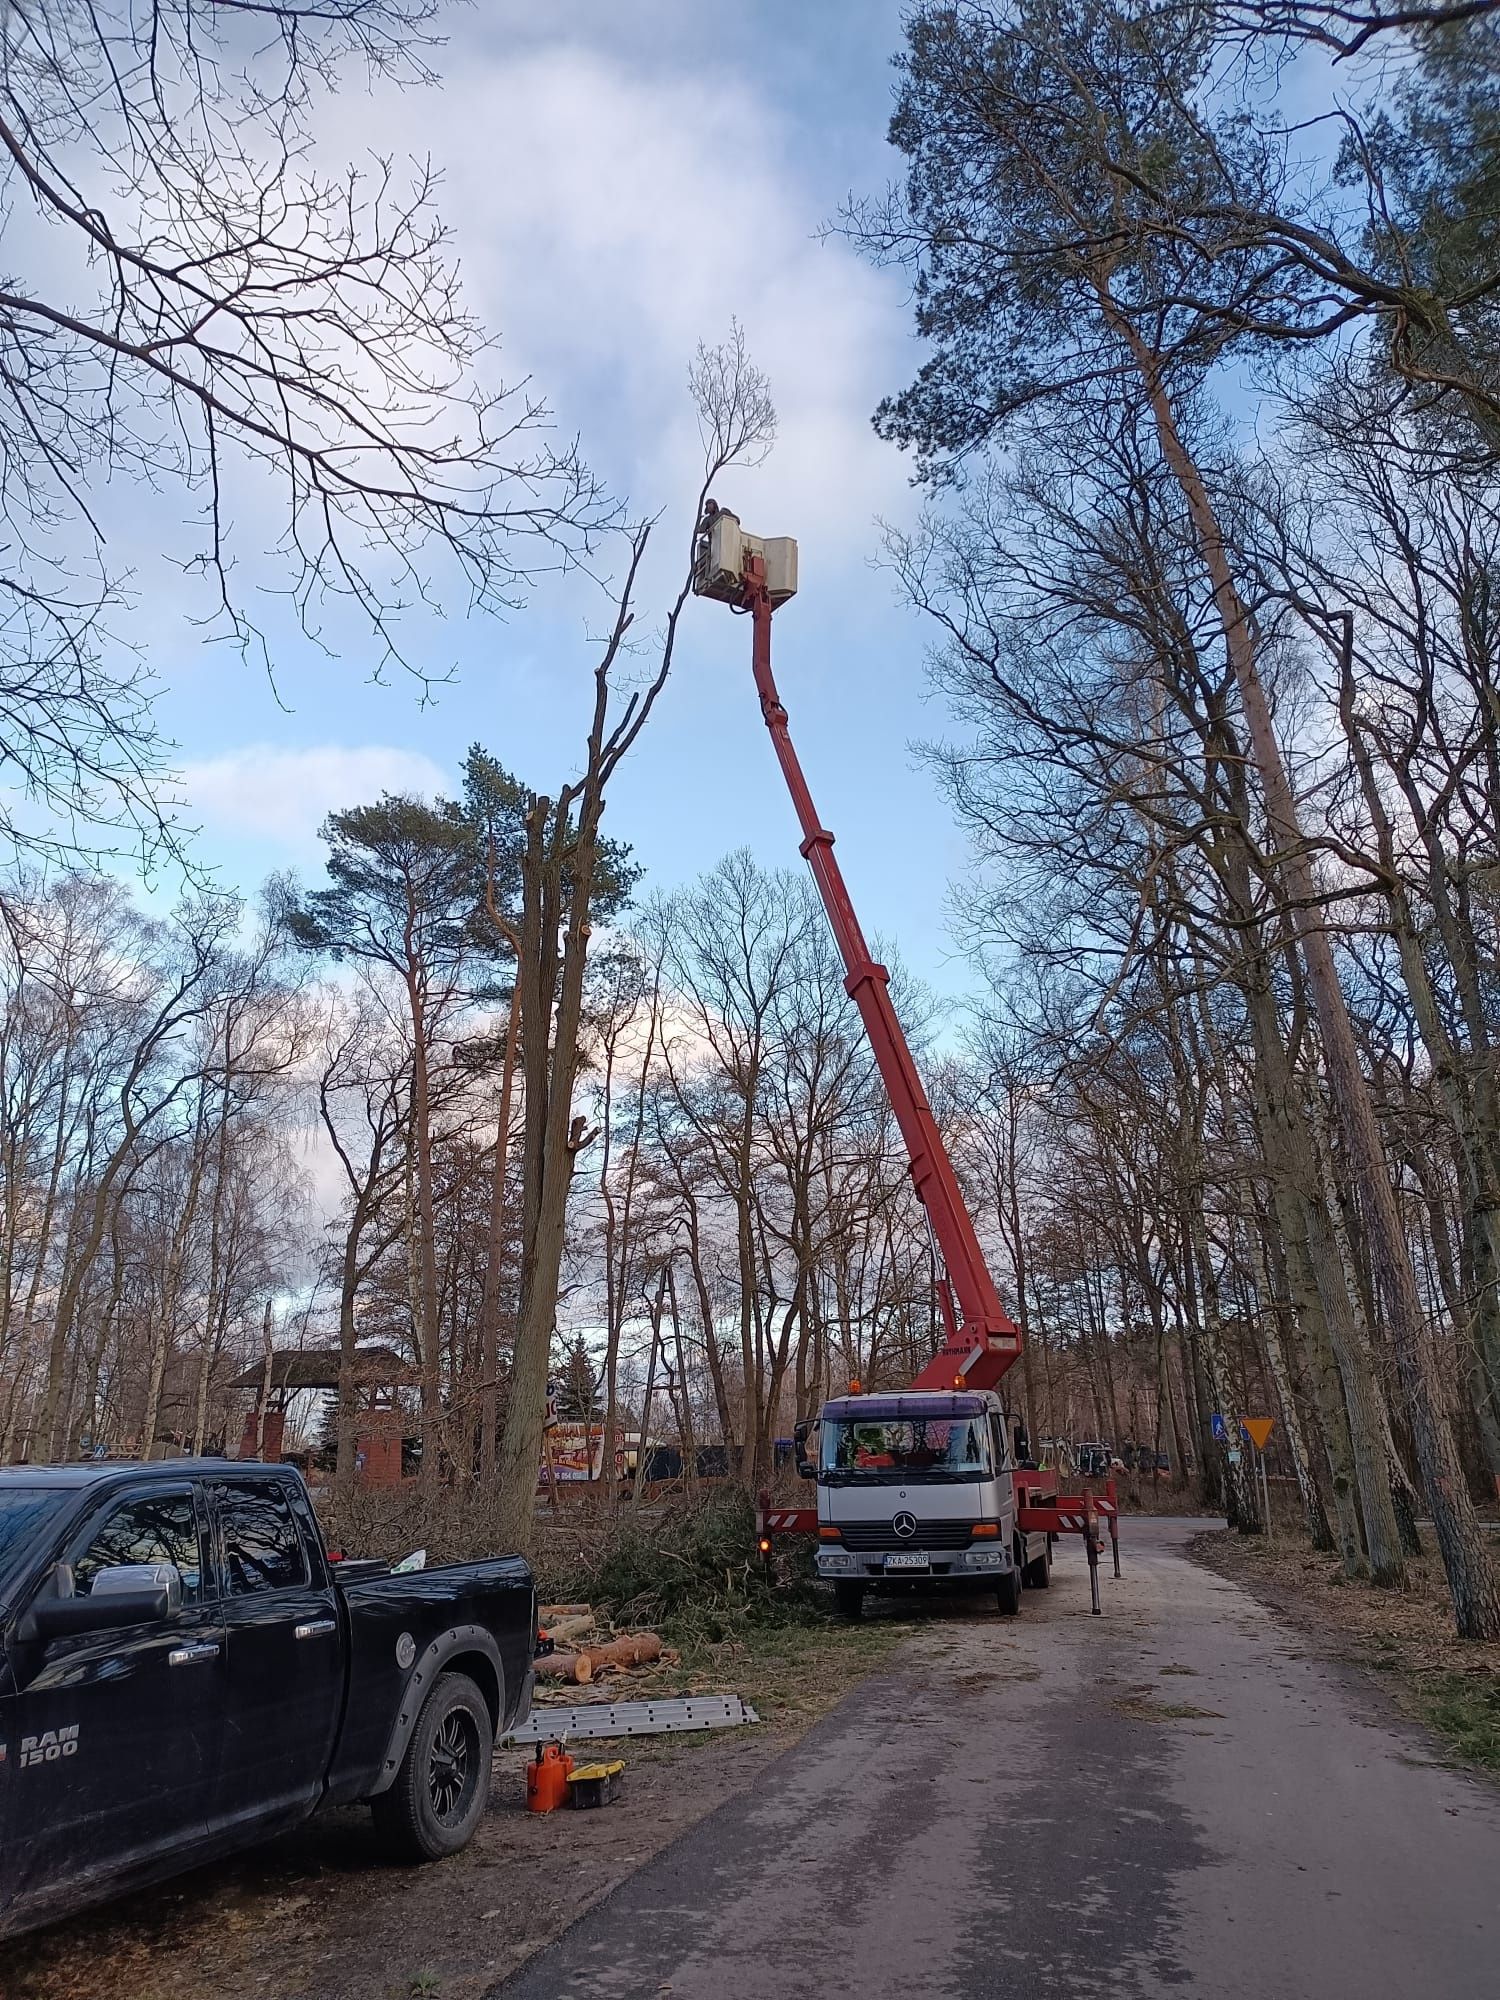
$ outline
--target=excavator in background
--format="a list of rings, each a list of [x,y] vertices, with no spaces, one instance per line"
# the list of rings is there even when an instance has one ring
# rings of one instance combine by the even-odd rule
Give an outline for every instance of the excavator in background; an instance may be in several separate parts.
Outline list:
[[[802,830],[801,850],[814,878],[907,1153],[910,1172],[942,1266],[934,1281],[943,1343],[906,1389],[865,1394],[858,1383],[796,1426],[798,1470],[817,1484],[817,1508],[778,1508],[762,1493],[756,1523],[760,1552],[769,1559],[778,1536],[816,1535],[816,1572],[833,1584],[839,1610],[858,1617],[867,1592],[974,1586],[992,1591],[1003,1615],[1020,1611],[1022,1588],[1049,1584],[1053,1543],[1064,1533],[1081,1534],[1088,1559],[1093,1612],[1099,1614],[1098,1561],[1107,1527],[1119,1575],[1117,1498],[1112,1478],[1094,1490],[1062,1493],[1058,1474],[1033,1465],[1024,1428],[1008,1414],[1000,1386],[1021,1355],[1022,1333],[1002,1308],[975,1226],[890,996],[888,970],[872,958],[834,853],[834,835],[822,825],[796,753],[771,668],[772,614],[796,594],[798,555],[795,539],[751,535],[734,514],[709,501],[695,541],[694,592],[750,617],[753,675],[763,715]]]

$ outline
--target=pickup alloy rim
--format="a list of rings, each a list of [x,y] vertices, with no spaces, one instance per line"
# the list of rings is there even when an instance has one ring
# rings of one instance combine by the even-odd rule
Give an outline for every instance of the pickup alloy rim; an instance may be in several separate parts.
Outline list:
[[[434,1737],[429,1757],[428,1772],[429,1797],[436,1817],[445,1824],[453,1824],[462,1818],[469,1805],[477,1772],[477,1731],[473,1719],[459,1708],[444,1717]]]

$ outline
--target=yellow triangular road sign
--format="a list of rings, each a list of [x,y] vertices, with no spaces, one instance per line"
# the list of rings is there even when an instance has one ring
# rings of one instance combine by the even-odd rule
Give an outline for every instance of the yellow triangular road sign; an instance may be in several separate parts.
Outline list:
[[[1247,1433],[1257,1450],[1264,1451],[1274,1428],[1274,1418],[1241,1418],[1242,1429]]]

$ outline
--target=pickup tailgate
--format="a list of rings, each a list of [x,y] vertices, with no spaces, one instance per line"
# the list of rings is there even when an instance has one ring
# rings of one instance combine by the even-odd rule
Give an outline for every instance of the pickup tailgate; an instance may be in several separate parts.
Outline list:
[[[345,1712],[329,1778],[328,1797],[338,1801],[365,1796],[391,1774],[384,1768],[392,1739],[406,1717],[413,1719],[434,1680],[444,1669],[465,1672],[479,1685],[496,1717],[496,1735],[515,1722],[529,1704],[536,1624],[534,1583],[529,1565],[517,1555],[405,1573],[357,1576],[346,1583],[333,1569],[346,1624],[349,1665]]]

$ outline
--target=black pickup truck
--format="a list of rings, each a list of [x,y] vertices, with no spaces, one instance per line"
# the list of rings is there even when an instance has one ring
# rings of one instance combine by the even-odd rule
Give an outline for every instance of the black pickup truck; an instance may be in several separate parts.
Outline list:
[[[331,1563],[300,1476],[281,1466],[196,1459],[159,1464],[0,1469],[0,1937],[283,1831],[325,1804],[366,1800],[393,1847],[409,1859],[437,1859],[465,1844],[486,1808],[494,1739],[529,1711],[536,1625],[533,1575],[519,1556],[397,1574],[381,1563]]]

